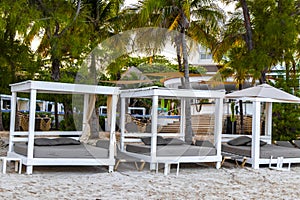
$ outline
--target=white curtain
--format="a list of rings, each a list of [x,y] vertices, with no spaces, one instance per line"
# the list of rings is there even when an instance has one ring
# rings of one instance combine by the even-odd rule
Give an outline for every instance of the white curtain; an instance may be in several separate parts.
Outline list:
[[[87,143],[90,137],[91,132],[90,129],[89,121],[92,115],[94,108],[95,108],[96,96],[95,94],[91,94],[93,95],[89,95],[88,106],[86,110],[83,111],[86,112],[86,117],[87,118],[83,119],[83,129],[82,134],[80,138],[80,142],[85,143]]]

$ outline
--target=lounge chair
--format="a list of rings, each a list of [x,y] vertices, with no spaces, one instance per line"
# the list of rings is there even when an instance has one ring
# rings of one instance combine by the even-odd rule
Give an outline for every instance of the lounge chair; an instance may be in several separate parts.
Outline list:
[[[120,150],[119,145],[117,145],[117,155],[115,156],[116,162],[114,169],[116,172],[117,170],[117,169],[120,163],[130,162],[134,162],[135,164],[135,166],[138,171],[142,171],[143,170],[145,165],[145,161],[141,159],[131,156],[125,153]],[[140,163],[140,166],[137,164]]]

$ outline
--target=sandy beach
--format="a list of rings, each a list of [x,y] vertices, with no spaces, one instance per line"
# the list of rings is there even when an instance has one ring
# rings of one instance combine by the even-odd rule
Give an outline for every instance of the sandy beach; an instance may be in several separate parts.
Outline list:
[[[142,171],[137,171],[132,163],[122,163],[116,172],[108,173],[107,167],[34,167],[34,171],[33,175],[26,175],[24,165],[22,175],[15,173],[12,162],[8,168],[7,174],[0,174],[0,198],[3,199],[300,199],[300,193],[299,189],[300,179],[300,165],[293,165],[291,171],[285,172],[271,170],[267,167],[258,170],[254,170],[248,166],[244,168],[236,167],[234,163],[226,162],[224,166],[219,170],[215,169],[212,165],[182,164],[177,177],[175,166],[171,170],[171,174],[164,176],[162,167],[158,173],[149,171],[149,165]],[[5,154],[6,149],[2,142],[1,155]]]

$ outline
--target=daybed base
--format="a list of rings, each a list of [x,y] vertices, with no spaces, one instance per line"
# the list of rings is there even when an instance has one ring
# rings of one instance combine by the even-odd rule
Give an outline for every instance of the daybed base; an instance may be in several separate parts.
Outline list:
[[[279,157],[283,157],[283,163],[300,163],[300,149],[287,147],[279,146],[271,144],[267,144],[265,145],[260,147],[260,155],[259,164],[276,164],[277,162],[277,158]],[[251,146],[235,146],[229,145],[224,143],[223,145],[222,143],[222,150],[223,152],[232,154],[244,157],[239,159],[235,159],[241,162],[243,162],[243,158],[248,158],[247,159],[245,163],[252,164],[251,153]],[[272,160],[271,158],[272,155]]]

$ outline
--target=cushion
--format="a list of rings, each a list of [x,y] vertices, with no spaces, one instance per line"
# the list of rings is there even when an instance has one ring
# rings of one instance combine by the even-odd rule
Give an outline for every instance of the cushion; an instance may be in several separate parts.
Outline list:
[[[58,145],[58,142],[56,140],[47,138],[37,138],[35,139],[34,140],[34,145],[39,146],[53,146]]]
[[[275,141],[274,143],[279,146],[288,147],[295,148],[295,146],[291,143],[288,141]]]
[[[157,136],[157,145],[166,145],[167,144],[163,137],[159,136]],[[151,137],[144,137],[140,139],[143,141],[142,142],[146,145],[151,145]]]
[[[70,138],[64,137],[60,138],[56,138],[52,140],[56,140],[57,141],[57,145],[77,145],[81,144],[80,141]]]
[[[182,145],[186,143],[182,140],[177,138],[166,138],[164,139],[166,144],[171,145]]]
[[[98,140],[96,143],[96,147],[101,147],[102,148],[109,149],[109,147],[110,141],[108,140]]]
[[[80,141],[70,138],[62,137],[64,138],[57,138],[53,139],[45,138],[38,138],[34,139],[34,145],[39,146],[49,146],[66,145],[79,145],[80,143]]]
[[[263,146],[267,144],[267,143],[261,140],[260,141],[260,146]],[[246,142],[245,146],[252,146],[252,141],[251,141],[247,143]]]
[[[206,140],[196,140],[195,142],[195,146],[200,146],[214,148],[214,146],[210,141]]]
[[[300,148],[300,140],[293,140],[294,145],[298,148]]]
[[[227,144],[234,146],[243,146],[250,142],[251,142],[252,139],[250,137],[246,136],[241,136],[236,138],[235,138],[227,142]]]

